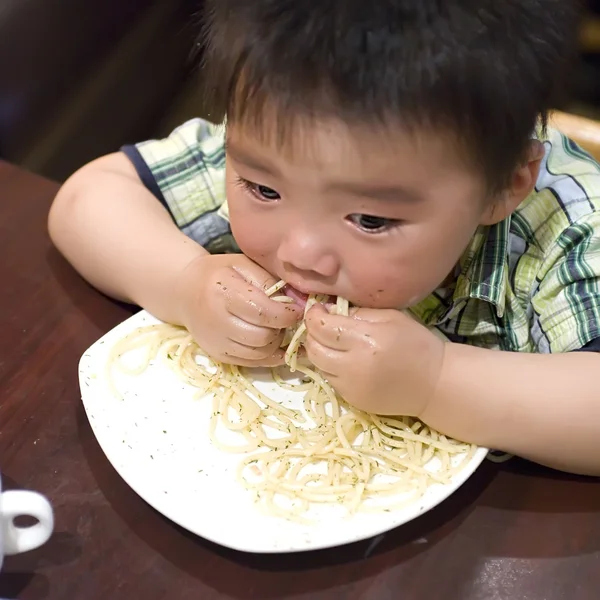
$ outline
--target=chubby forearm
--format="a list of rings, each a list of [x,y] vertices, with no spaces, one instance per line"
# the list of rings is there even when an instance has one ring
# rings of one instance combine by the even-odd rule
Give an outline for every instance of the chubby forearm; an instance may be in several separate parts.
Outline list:
[[[164,208],[141,183],[133,167],[123,154],[113,154],[91,163],[72,176],[63,186],[54,201],[48,221],[50,235],[55,245],[84,278],[101,291],[112,297],[142,306],[160,318],[173,322],[180,321],[176,306],[172,301],[173,290],[179,273],[197,257],[207,253],[204,249],[179,231]]]
[[[560,470],[583,474],[600,475],[600,355],[588,352],[546,355],[499,352],[450,343],[446,345],[442,370],[436,394],[420,417],[429,425],[453,437],[511,453]]]

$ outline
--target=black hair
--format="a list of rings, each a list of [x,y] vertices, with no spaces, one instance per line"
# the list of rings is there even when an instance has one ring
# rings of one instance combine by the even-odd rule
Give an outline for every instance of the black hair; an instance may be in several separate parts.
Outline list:
[[[203,75],[208,105],[223,109],[229,122],[239,122],[260,127],[266,109],[275,116],[280,139],[285,140],[285,132],[295,117],[338,117],[351,124],[371,124],[386,128],[398,124],[415,132],[422,126],[451,134],[472,161],[482,169],[491,192],[499,191],[508,183],[510,176],[524,156],[537,124],[545,128],[549,110],[555,108],[558,93],[564,85],[565,66],[572,55],[579,12],[575,0],[206,0],[202,41],[204,48]]]

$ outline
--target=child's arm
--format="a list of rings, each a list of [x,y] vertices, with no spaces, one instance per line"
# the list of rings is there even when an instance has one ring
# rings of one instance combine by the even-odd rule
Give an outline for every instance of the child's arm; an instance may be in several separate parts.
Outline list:
[[[84,278],[109,296],[142,306],[160,318],[170,322],[181,323],[182,319],[173,300],[173,290],[176,278],[194,259],[208,254],[203,248],[183,234],[174,224],[168,212],[142,184],[134,167],[123,153],[115,153],[96,160],[75,173],[61,188],[51,208],[49,219],[49,232],[54,244]]]
[[[271,275],[241,254],[211,255],[201,246],[180,231],[165,208],[144,186],[132,164],[124,154],[112,154],[87,165],[69,179],[58,193],[49,216],[49,231],[54,244],[85,278],[106,294],[141,306],[162,320],[186,326],[201,346],[215,359],[249,366],[282,364],[284,355],[280,347],[284,328],[294,324],[302,313],[299,308],[274,302],[259,289],[276,282]]]
[[[353,318],[328,314],[321,306],[313,306],[307,316],[308,337],[305,345],[309,359],[327,375],[330,382],[353,405],[365,411],[390,415],[398,414],[418,417],[432,427],[454,438],[515,454],[555,468],[577,473],[600,475],[600,356],[592,352],[578,352],[550,355],[501,352],[445,342],[411,318],[395,310],[360,309]]]
[[[578,352],[550,355],[515,353],[486,350],[458,344],[446,344],[440,377],[436,393],[421,416],[428,424],[454,437],[521,456],[557,469],[584,474],[600,475],[600,356],[593,352]]]

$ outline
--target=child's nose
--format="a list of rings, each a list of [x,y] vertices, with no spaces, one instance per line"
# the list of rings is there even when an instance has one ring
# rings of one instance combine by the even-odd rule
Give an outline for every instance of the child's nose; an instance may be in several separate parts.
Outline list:
[[[316,231],[303,231],[294,230],[285,235],[278,249],[278,258],[282,263],[286,263],[295,271],[305,273],[314,273],[321,277],[331,277],[335,276],[339,267],[339,262],[327,239]]]

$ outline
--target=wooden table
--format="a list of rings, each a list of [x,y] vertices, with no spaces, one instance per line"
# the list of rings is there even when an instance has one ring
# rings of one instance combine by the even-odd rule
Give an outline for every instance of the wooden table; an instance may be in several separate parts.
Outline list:
[[[8,598],[67,600],[306,599],[415,600],[597,600],[600,596],[600,481],[558,474],[517,461],[499,467],[487,462],[459,492],[424,517],[388,534],[376,547],[369,541],[351,546],[302,555],[266,556],[245,555],[223,549],[187,533],[159,515],[130,490],[111,467],[96,442],[83,411],[77,381],[77,365],[80,355],[94,340],[129,315],[131,310],[113,303],[86,285],[51,247],[45,226],[47,212],[58,185],[0,162],[0,306],[2,327],[0,337],[0,464],[5,488],[28,488],[47,494],[55,509],[56,532],[48,544],[36,551],[7,559],[0,580],[0,596]]]

